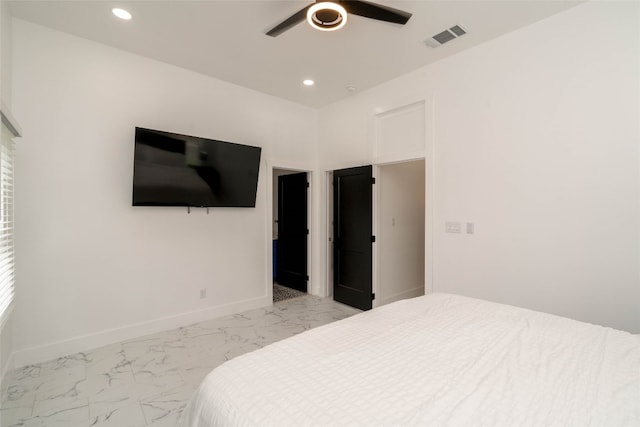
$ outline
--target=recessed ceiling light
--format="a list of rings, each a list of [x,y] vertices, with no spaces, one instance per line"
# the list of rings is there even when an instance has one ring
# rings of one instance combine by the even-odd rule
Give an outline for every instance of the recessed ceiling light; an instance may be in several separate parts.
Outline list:
[[[305,79],[304,81],[303,79],[303,84],[306,86],[313,86],[315,84],[314,80],[309,79]]]
[[[131,20],[132,18],[132,14],[127,11],[123,9],[119,8],[112,8],[112,13],[117,17],[124,20]]]

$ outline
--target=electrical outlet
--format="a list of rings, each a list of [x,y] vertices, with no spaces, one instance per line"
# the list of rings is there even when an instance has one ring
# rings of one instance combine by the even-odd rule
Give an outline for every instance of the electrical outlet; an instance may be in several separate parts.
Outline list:
[[[200,290],[200,299],[202,299],[206,298],[207,293],[206,288],[204,288]]]
[[[459,222],[446,222],[445,225],[445,231],[448,233],[461,233],[461,223]]]

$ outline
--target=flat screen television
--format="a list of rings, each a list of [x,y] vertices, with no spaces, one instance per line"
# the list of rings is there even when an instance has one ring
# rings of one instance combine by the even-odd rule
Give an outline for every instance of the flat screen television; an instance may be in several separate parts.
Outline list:
[[[261,148],[257,147],[167,132],[136,127],[133,182],[132,206],[177,206],[200,207],[255,207]]]

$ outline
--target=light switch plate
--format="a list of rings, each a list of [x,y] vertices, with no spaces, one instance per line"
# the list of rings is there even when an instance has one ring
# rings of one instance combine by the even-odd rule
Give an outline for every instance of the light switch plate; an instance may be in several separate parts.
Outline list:
[[[446,222],[445,225],[445,231],[448,233],[461,233],[461,226],[460,222]]]
[[[468,222],[467,222],[466,225],[466,233],[469,234],[474,234],[474,228],[475,230],[474,223]]]

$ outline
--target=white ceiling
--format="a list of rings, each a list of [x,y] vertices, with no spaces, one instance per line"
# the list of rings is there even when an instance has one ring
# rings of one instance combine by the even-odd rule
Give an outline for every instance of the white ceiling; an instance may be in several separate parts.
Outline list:
[[[345,28],[334,32],[319,32],[304,22],[275,38],[266,36],[265,32],[278,23],[309,4],[312,0],[278,1],[271,0],[199,1],[178,0],[168,1],[110,1],[94,0],[72,1],[39,1],[21,0],[9,2],[12,14],[19,18],[155,59],[312,107],[321,107],[351,95],[346,86],[352,85],[361,91],[488,40],[572,7],[581,1],[546,0],[452,1],[378,1],[383,4],[414,13],[407,25],[402,26],[351,15]],[[457,23],[467,29],[468,34],[435,49],[425,46],[424,40]],[[109,11],[116,6],[126,8],[135,18],[128,22],[117,19]],[[304,87],[300,82],[305,78],[312,78],[317,82],[313,88]]]

